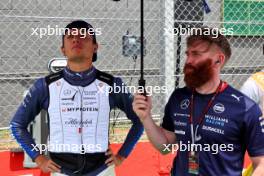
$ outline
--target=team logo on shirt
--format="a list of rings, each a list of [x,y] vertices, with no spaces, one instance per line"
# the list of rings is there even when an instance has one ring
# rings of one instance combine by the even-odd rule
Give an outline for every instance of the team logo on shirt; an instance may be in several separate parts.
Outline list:
[[[185,131],[181,130],[175,130],[174,133],[176,134],[185,135]]]
[[[262,132],[263,134],[264,132],[264,118],[263,117],[259,117],[260,124]]]
[[[187,126],[187,123],[185,122],[183,122],[175,120],[174,123],[174,125],[179,126]]]
[[[239,96],[239,97],[234,94],[231,94],[231,97],[235,98],[238,102],[240,102],[240,98],[244,97],[243,96]]]
[[[180,105],[181,109],[187,109],[189,107],[190,101],[187,99],[185,99],[181,101]]]
[[[92,119],[89,120],[87,119],[83,121],[81,121],[75,118],[70,118],[69,120],[65,121],[65,125],[73,126],[74,127],[79,126],[77,127],[81,126],[84,127],[88,127],[92,125],[93,123]]]
[[[64,112],[69,112],[84,111],[88,111],[93,112],[94,111],[98,111],[98,108],[96,107],[70,107],[66,108],[62,108],[61,111]]]
[[[215,113],[223,113],[225,110],[225,108],[223,104],[219,103],[218,103],[214,105],[213,109]]]
[[[84,95],[89,95],[93,96],[97,94],[97,91],[84,91]]]
[[[67,89],[63,91],[63,94],[67,96],[70,95],[71,95],[71,90]]]

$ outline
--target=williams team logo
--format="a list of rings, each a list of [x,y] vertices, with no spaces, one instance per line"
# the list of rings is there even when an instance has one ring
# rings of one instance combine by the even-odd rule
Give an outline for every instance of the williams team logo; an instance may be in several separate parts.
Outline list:
[[[214,105],[213,109],[215,113],[223,113],[225,110],[225,108],[223,104],[219,103],[218,103]]]

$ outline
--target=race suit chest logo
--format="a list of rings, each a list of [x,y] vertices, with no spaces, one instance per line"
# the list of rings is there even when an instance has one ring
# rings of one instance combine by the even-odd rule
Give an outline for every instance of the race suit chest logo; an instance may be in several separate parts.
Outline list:
[[[67,125],[73,127],[81,127],[79,126],[83,127],[87,127],[92,125],[93,123],[92,119],[90,120],[87,119],[83,121],[81,121],[76,118],[70,118],[69,120],[65,121],[65,125]]]
[[[85,112],[83,111],[95,112],[96,111],[97,113],[98,109],[97,107],[69,107],[67,108],[62,108],[62,112],[76,112],[80,111]]]
[[[78,93],[76,90],[73,91],[69,89],[64,89],[62,95],[63,95],[61,99],[63,101],[74,101]],[[98,91],[85,91],[87,90],[83,91],[83,100],[95,100],[98,93]]]
[[[66,97],[67,96],[71,95],[71,90],[67,89],[63,91],[63,93]]]
[[[97,91],[84,91],[84,95],[87,96],[94,96],[99,92]]]
[[[63,101],[68,101],[66,100],[73,101],[74,101],[75,97],[77,93],[77,91],[68,89],[64,89],[66,90],[63,90],[61,96],[62,96],[61,99]]]

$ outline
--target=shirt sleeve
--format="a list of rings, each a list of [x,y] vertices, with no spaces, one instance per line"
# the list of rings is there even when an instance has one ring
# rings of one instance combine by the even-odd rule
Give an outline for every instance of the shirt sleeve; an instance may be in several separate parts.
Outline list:
[[[35,118],[38,115],[42,108],[44,101],[47,96],[47,92],[44,78],[42,78],[37,80],[29,90],[26,96],[21,104],[17,110],[10,123],[10,127],[11,131],[12,134],[19,144],[30,157],[34,160],[40,153],[36,148],[36,144],[34,140],[28,130],[28,126]]]
[[[123,144],[118,152],[118,154],[124,157],[127,157],[131,152],[135,145],[139,139],[143,132],[143,126],[140,120],[134,112],[132,106],[133,98],[132,94],[126,91],[124,92],[118,91],[120,92],[112,92],[110,95],[111,100],[110,101],[111,108],[118,108],[124,112],[128,118],[132,121],[132,125],[129,131]],[[125,87],[125,86],[120,78],[114,78],[114,86],[116,86],[120,88]]]
[[[170,115],[170,100],[166,105],[165,107],[163,121],[162,119],[161,127],[169,131],[174,132],[174,123]]]
[[[250,78],[243,84],[243,85],[240,90],[242,90],[240,91],[249,97],[253,100],[258,104],[260,104],[260,98],[258,85],[255,82],[255,81]]]
[[[245,134],[245,139],[248,152],[251,157],[254,157],[264,155],[264,119],[262,116],[262,115],[261,111],[257,104],[254,104],[246,113],[244,123],[246,127]]]

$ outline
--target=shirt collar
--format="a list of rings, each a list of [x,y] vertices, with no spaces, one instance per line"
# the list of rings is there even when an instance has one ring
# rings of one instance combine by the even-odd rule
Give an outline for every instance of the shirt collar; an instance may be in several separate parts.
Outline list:
[[[95,77],[96,73],[96,69],[93,65],[92,67],[87,70],[86,70],[82,72],[75,72],[71,70],[67,67],[65,67],[65,69],[63,71],[65,77],[71,80],[81,81],[82,80],[93,79]]]

